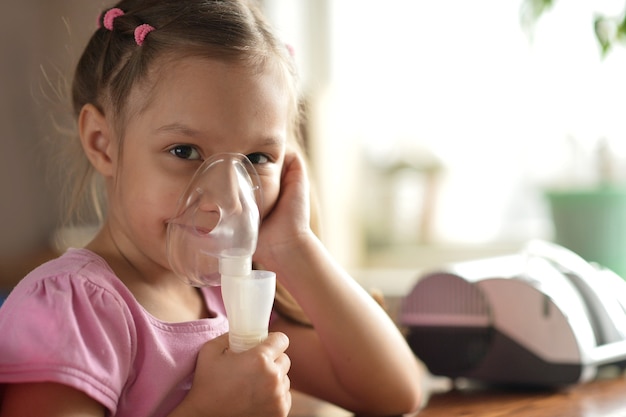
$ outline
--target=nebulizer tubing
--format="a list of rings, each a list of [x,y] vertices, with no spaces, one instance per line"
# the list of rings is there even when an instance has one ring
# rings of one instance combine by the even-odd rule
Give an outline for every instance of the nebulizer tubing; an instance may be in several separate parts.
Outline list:
[[[204,161],[192,178],[179,200],[178,208],[168,224],[167,237],[167,255],[172,270],[189,284],[198,287],[220,285],[229,323],[229,343],[231,351],[240,352],[255,346],[267,337],[269,321],[275,294],[276,275],[272,271],[252,270],[252,256],[256,248],[261,215],[260,209],[262,198],[259,178],[253,165],[245,155],[234,153],[219,153]]]

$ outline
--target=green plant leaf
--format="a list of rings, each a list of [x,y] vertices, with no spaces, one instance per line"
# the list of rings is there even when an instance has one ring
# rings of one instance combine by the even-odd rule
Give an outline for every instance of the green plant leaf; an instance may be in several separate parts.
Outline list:
[[[601,15],[597,15],[594,19],[594,30],[596,38],[601,49],[601,56],[604,57],[607,55],[612,45],[614,39],[616,35],[616,29],[613,20]]]
[[[542,15],[554,5],[556,0],[524,0],[521,5],[520,15],[521,17],[522,26],[530,30],[534,27],[535,24]]]
[[[622,17],[617,27],[617,31],[616,38],[621,42],[626,42],[626,12]]]

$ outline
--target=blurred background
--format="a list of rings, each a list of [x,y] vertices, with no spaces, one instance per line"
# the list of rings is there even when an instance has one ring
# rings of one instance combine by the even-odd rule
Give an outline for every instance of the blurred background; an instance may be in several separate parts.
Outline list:
[[[586,237],[587,248],[567,239],[567,244],[590,260],[608,263],[620,273],[626,254],[626,198],[621,188],[626,176],[626,77],[626,46],[617,43],[604,54],[595,31],[597,17],[606,17],[605,31],[618,31],[626,3],[622,0],[559,0],[529,26],[528,7],[550,2],[535,0],[427,0],[263,0],[262,5],[286,43],[294,46],[302,78],[301,94],[307,113],[306,134],[312,162],[311,170],[320,196],[322,236],[331,252],[362,282],[392,292],[403,292],[419,271],[451,262],[518,251],[531,238],[564,241],[574,232]],[[21,0],[0,17],[0,133],[5,150],[0,155],[0,214],[3,221],[0,236],[0,287],[10,288],[29,268],[55,251],[58,232],[60,182],[48,169],[58,162],[51,151],[61,128],[72,126],[64,94],[80,51],[95,27],[96,16],[109,2],[77,0]],[[565,201],[569,217],[558,231],[554,215],[557,202]],[[583,198],[586,209],[574,216],[569,208]],[[586,251],[595,248],[612,253],[610,260]],[[606,194],[618,203],[613,211],[607,212]],[[604,232],[597,239],[579,225]],[[589,204],[604,210],[599,215]]]

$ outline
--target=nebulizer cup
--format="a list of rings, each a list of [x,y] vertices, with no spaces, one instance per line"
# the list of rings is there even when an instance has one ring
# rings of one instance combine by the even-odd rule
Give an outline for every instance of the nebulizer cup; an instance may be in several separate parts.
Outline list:
[[[219,153],[203,162],[182,194],[175,214],[168,223],[167,238],[167,255],[172,270],[189,284],[197,287],[221,285],[222,293],[229,322],[229,342],[231,351],[239,352],[249,349],[267,337],[269,320],[275,294],[275,272],[252,270],[252,256],[256,248],[261,215],[260,211],[262,196],[258,174],[246,156],[234,153]]]

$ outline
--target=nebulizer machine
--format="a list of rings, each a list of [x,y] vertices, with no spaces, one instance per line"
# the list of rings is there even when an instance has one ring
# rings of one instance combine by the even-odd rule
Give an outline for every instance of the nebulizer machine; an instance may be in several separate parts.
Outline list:
[[[234,153],[219,153],[204,161],[195,174],[181,196],[175,216],[169,221],[167,233],[167,256],[173,271],[190,285],[198,287],[220,285],[229,323],[229,348],[236,352],[242,352],[255,346],[267,337],[269,321],[275,294],[276,275],[272,271],[252,270],[252,256],[256,249],[261,215],[260,211],[262,196],[259,178],[252,164],[245,155]]]

